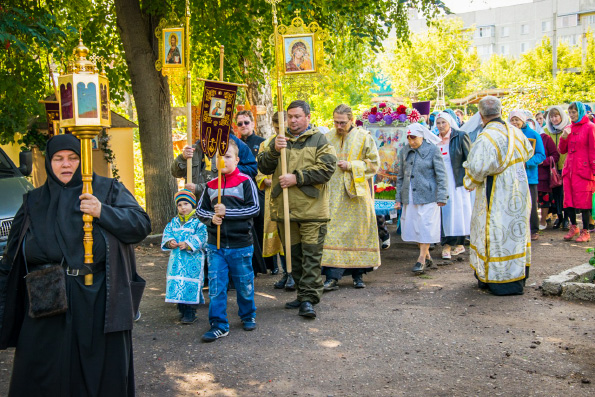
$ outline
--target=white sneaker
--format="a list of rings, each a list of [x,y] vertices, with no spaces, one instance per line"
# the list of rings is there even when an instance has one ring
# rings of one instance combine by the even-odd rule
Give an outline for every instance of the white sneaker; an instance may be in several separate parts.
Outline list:
[[[451,252],[453,256],[455,256],[465,252],[465,249],[463,245],[457,245],[454,250]]]
[[[539,224],[539,230],[542,231],[540,230],[545,230],[547,228],[547,224],[545,225],[543,225]]]
[[[451,247],[449,246],[445,246],[442,251],[442,259],[451,259]]]
[[[390,246],[391,245],[390,238],[384,241],[382,241],[382,246],[381,246],[383,250],[388,249]]]

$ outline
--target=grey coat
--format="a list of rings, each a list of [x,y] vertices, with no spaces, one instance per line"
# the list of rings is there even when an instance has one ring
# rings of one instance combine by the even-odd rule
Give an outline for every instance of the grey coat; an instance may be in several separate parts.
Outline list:
[[[400,202],[403,204],[425,204],[437,202],[447,203],[448,197],[448,183],[446,171],[443,158],[438,147],[424,140],[421,146],[417,149],[412,149],[408,143],[402,148],[399,154],[400,163],[396,189],[396,202]],[[413,203],[409,203],[409,189],[411,184],[412,190],[412,195]]]

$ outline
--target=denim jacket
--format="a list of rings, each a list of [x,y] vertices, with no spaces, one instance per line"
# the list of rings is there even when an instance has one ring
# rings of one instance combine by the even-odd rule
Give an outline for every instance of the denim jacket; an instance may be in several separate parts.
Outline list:
[[[397,182],[396,193],[396,202],[401,202],[402,204],[426,204],[436,202],[446,203],[448,199],[448,183],[446,171],[442,156],[438,147],[424,140],[421,146],[417,149],[412,149],[407,142],[399,154],[400,163]],[[409,190],[411,184],[413,202],[409,203]]]

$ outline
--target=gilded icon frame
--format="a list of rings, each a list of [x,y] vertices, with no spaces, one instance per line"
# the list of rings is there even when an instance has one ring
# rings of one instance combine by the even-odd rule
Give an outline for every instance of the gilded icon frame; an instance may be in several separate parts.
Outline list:
[[[286,75],[295,74],[316,73],[318,72],[317,65],[317,55],[315,50],[316,42],[316,38],[314,33],[305,33],[301,34],[282,35],[283,73]],[[306,52],[303,57],[305,58],[301,64],[296,65],[293,59],[293,51],[298,51],[302,48],[302,53]],[[289,70],[290,67],[296,68],[302,70]],[[303,66],[307,60],[309,63]],[[293,65],[289,65],[290,62],[294,62]]]

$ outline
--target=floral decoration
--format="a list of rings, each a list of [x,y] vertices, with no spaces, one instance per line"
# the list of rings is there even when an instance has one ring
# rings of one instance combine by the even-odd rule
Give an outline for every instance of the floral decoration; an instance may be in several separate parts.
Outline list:
[[[421,118],[421,116],[418,110],[414,109],[412,109],[410,113],[409,113],[407,117],[408,119],[411,123],[415,123],[419,121]]]
[[[356,118],[356,126],[363,126],[366,124],[375,124],[379,126],[404,126],[421,120],[421,116],[417,110],[409,108],[405,105],[401,105],[395,108],[390,107],[389,104],[383,102],[363,112],[360,116]]]
[[[383,182],[374,185],[374,193],[375,199],[384,200],[395,200],[396,194],[396,188],[393,186]]]

